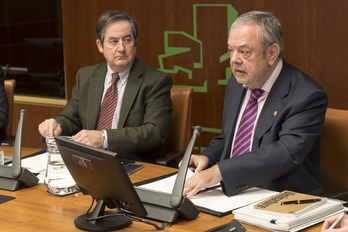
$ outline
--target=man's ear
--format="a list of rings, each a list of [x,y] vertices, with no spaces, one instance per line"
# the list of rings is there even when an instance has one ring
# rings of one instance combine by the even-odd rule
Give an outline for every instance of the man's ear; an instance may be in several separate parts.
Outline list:
[[[97,39],[96,42],[97,47],[100,53],[104,53],[103,52],[104,48],[103,50],[103,45],[99,39]]]
[[[269,64],[271,67],[278,58],[280,53],[280,48],[278,44],[276,43],[271,44],[268,48],[267,51],[269,58]]]

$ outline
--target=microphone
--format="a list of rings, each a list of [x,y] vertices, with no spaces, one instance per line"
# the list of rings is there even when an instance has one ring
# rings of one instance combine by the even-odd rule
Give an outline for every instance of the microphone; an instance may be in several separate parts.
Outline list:
[[[13,152],[12,165],[12,169],[11,173],[13,178],[17,178],[20,176],[21,172],[21,146],[22,130],[24,119],[24,118],[26,114],[26,110],[24,109],[23,108],[20,112],[20,117],[17,129],[15,140],[14,148]]]
[[[191,200],[186,197],[182,196],[184,184],[186,179],[187,170],[189,165],[190,158],[194,147],[195,142],[197,138],[200,134],[202,130],[200,126],[196,126],[193,132],[193,135],[187,147],[173,187],[172,193],[171,194],[145,189],[140,186],[134,186],[148,214],[147,217],[171,223],[173,222],[180,216],[185,219],[190,220],[197,218],[200,211],[198,209],[192,202]]]
[[[23,109],[20,112],[20,117],[17,129],[14,147],[12,161],[12,166],[0,165],[0,189],[15,191],[18,189],[21,184],[28,187],[31,187],[37,184],[39,180],[35,175],[25,168],[21,168],[21,151],[22,129],[25,115],[27,110]]]
[[[190,159],[194,146],[195,142],[197,138],[200,134],[202,130],[200,126],[196,126],[193,132],[193,135],[184,154],[179,171],[176,178],[173,189],[170,201],[170,205],[175,208],[179,207],[182,201],[182,197],[185,180],[186,179],[187,169],[189,167],[189,163]]]

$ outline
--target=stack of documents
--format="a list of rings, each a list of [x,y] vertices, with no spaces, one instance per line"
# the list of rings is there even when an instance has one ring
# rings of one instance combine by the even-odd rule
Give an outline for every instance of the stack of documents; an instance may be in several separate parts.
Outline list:
[[[298,231],[323,221],[327,218],[331,216],[347,210],[343,205],[345,202],[337,200],[331,199],[326,199],[325,203],[324,203],[309,211],[296,217],[292,216],[286,216],[280,215],[278,216],[263,212],[262,210],[255,208],[253,204],[248,205],[239,209],[233,210],[234,218],[244,223],[259,227],[265,229],[275,231]]]

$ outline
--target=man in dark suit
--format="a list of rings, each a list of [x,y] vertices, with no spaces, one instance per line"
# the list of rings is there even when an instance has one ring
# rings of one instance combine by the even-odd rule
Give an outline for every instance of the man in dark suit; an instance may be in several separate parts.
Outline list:
[[[305,193],[318,195],[323,193],[323,188],[321,172],[319,164],[319,148],[320,136],[327,106],[327,96],[324,90],[312,79],[307,75],[289,64],[282,59],[284,47],[282,28],[279,22],[272,14],[264,12],[250,12],[240,16],[231,26],[228,42],[228,46],[230,53],[230,65],[234,74],[226,86],[222,124],[222,134],[212,140],[208,148],[200,154],[191,156],[190,168],[195,171],[195,175],[188,179],[185,184],[184,193],[191,197],[201,189],[221,182],[223,190],[228,197],[252,187],[259,187],[276,191],[289,190]],[[263,94],[257,99],[256,120],[252,128],[250,144],[245,152],[234,156],[234,146],[238,146],[237,129],[242,119],[242,115],[249,99],[250,94],[255,91]]]
[[[5,78],[3,69],[0,66],[0,141],[6,138],[7,135],[6,134],[5,128],[8,124],[9,119],[8,116],[8,102],[5,90],[4,84],[4,80]]]
[[[108,11],[101,16],[97,25],[97,38],[96,43],[99,51],[104,55],[106,62],[92,66],[82,68],[77,72],[76,84],[73,88],[72,97],[62,112],[54,119],[48,119],[39,125],[39,130],[42,136],[67,135],[72,135],[75,141],[96,147],[103,147],[117,153],[125,158],[129,158],[142,161],[153,162],[160,154],[161,148],[166,138],[173,108],[170,96],[170,90],[173,82],[169,76],[141,61],[136,56],[136,40],[138,33],[137,23],[125,13],[114,11]],[[97,122],[104,119],[99,117],[99,112],[102,102],[111,83],[112,73],[117,73],[120,79],[117,83],[118,98],[116,108],[113,113],[112,127],[101,130],[97,129]]]

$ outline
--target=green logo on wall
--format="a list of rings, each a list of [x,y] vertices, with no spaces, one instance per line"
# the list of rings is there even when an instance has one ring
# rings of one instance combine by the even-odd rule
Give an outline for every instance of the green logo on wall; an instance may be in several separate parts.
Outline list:
[[[223,98],[220,86],[224,86],[232,75],[231,69],[229,63],[229,53],[227,49],[227,39],[230,27],[233,21],[238,17],[238,13],[231,4],[193,4],[192,27],[186,23],[191,21],[186,18],[178,16],[178,21],[174,26],[184,27],[186,30],[164,31],[164,54],[158,55],[159,65],[159,70],[172,76],[174,84],[173,88],[184,87],[192,87],[196,93],[203,93],[204,97],[200,94],[196,95],[197,101],[209,99],[213,96],[208,96],[208,89],[210,94],[218,94],[214,97],[219,99]],[[209,133],[218,134],[222,132],[221,128],[216,128],[205,125],[201,125],[205,136]],[[192,125],[197,118],[197,108],[202,106],[197,105],[193,105],[193,113],[194,119]],[[207,120],[204,124],[208,123],[212,116],[206,114]],[[202,151],[206,148],[201,146],[194,149]]]
[[[197,31],[198,26],[198,21],[197,12],[199,8],[207,7],[211,8],[214,7],[225,8],[227,12],[227,21],[226,36],[229,31],[229,27],[232,23],[238,16],[238,12],[231,5],[227,4],[193,4],[193,36],[184,31],[164,31],[164,47],[165,53],[158,56],[160,66],[159,70],[168,74],[176,74],[179,72],[184,72],[188,79],[194,78],[197,69],[203,69],[203,65],[204,55],[203,57],[204,48],[208,46],[215,46],[211,44],[204,44],[200,38]],[[175,64],[181,62],[176,62],[175,57],[179,57],[178,54],[188,53],[194,49],[196,54],[199,50],[199,55],[197,61],[193,62],[192,69],[185,67],[186,66]],[[204,80],[201,86],[183,85],[174,85],[174,87],[192,87],[195,92],[207,92],[207,80]],[[231,70],[229,66],[225,70],[225,78],[221,80],[218,80],[218,85],[226,85],[227,81],[231,76]],[[221,63],[229,59],[229,54],[226,50],[226,53],[222,54],[217,62]],[[171,67],[167,67],[164,60],[170,56],[175,65],[167,65]],[[171,45],[170,41],[179,41],[183,41],[182,45]],[[188,44],[192,46],[184,46]]]

